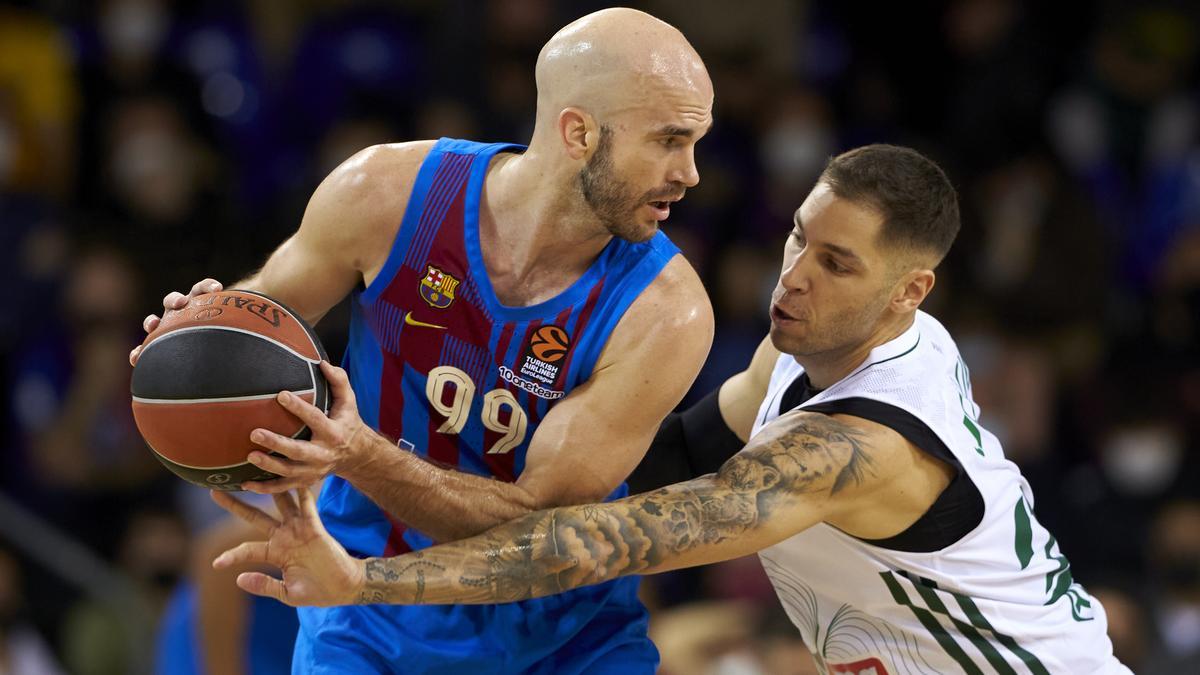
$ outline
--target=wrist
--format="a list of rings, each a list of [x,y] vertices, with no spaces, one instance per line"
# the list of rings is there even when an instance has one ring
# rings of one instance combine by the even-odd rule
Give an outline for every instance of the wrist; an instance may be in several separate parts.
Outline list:
[[[369,471],[369,467],[373,462],[377,437],[367,425],[360,421],[348,437],[331,472],[351,481]]]
[[[368,562],[379,559],[373,558],[361,559],[353,558],[353,565],[351,579],[350,596],[345,604],[367,604],[381,601],[378,599],[370,599],[366,581],[366,571]]]
[[[386,559],[378,557],[371,557],[357,561],[359,574],[354,601],[359,604],[388,604],[392,589],[389,585],[394,584],[399,580],[399,575],[389,568],[388,562],[397,558]]]

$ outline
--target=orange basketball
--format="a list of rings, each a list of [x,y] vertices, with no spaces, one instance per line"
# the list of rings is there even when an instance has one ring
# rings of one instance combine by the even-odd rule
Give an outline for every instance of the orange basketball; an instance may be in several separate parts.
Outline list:
[[[549,363],[554,363],[562,359],[568,350],[569,338],[565,330],[557,326],[550,325],[538,328],[534,333],[530,342],[530,349],[536,358]]]
[[[136,425],[158,460],[185,480],[210,488],[236,490],[243,481],[277,477],[245,461],[250,450],[261,449],[248,438],[254,428],[264,428],[289,437],[308,438],[308,428],[275,400],[277,393],[286,389],[327,412],[330,404],[329,389],[318,365],[327,356],[312,328],[287,307],[262,294],[240,290],[228,290],[194,297],[184,309],[170,313],[146,339],[132,378],[132,404]]]

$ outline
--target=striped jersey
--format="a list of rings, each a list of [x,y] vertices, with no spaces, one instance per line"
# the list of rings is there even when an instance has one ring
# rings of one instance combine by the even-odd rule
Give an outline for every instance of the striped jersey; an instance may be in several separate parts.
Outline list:
[[[924,427],[945,445],[984,499],[982,522],[958,541],[934,552],[898,551],[868,543],[823,522],[760,552],[760,558],[787,613],[801,633],[822,672],[885,675],[938,673],[1065,674],[1129,673],[1113,656],[1103,609],[1072,577],[1068,562],[1054,538],[1034,517],[1032,492],[1016,466],[1005,458],[997,438],[979,424],[980,410],[972,398],[968,371],[951,336],[935,318],[918,311],[912,326],[900,336],[875,348],[858,369],[796,407],[829,414],[871,409],[889,410]],[[791,355],[780,355],[752,432],[756,433],[778,416],[785,391],[804,371]]]
[[[522,152],[523,146],[442,139],[433,146],[419,170],[403,220],[383,268],[369,286],[353,295],[349,346],[344,360],[364,422],[397,442],[396,452],[412,452],[460,471],[512,482],[522,474],[530,441],[550,409],[588,379],[606,342],[625,311],[679,250],[660,232],[642,244],[614,238],[580,279],[552,299],[525,308],[505,306],[496,297],[484,265],[478,226],[481,195],[489,162],[497,152]],[[490,672],[519,671],[587,629],[591,620],[621,604],[628,612],[621,623],[644,628],[644,610],[636,598],[636,581],[632,578],[543,599],[491,606],[427,607],[378,606],[343,608],[331,623],[329,612],[302,610],[302,634],[334,628],[366,632],[404,660],[410,672],[433,672],[443,663],[470,664],[463,655],[489,653]],[[431,538],[388,515],[346,481],[336,476],[328,478],[317,505],[328,531],[355,556],[390,556],[431,546]],[[627,489],[623,484],[610,498],[625,496]]]

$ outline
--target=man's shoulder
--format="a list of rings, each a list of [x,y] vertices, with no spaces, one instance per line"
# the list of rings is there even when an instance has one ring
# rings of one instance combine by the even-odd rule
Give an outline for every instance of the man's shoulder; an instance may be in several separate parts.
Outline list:
[[[373,145],[363,149],[338,166],[329,176],[345,191],[366,192],[382,191],[392,195],[401,191],[406,197],[426,157],[436,142],[428,140]]]
[[[683,305],[693,302],[698,302],[708,308],[711,315],[711,306],[704,285],[695,269],[681,253],[676,253],[671,256],[651,282],[645,288],[642,297],[654,300],[665,300]]]
[[[681,254],[675,254],[630,305],[616,326],[612,338],[601,359],[600,368],[641,352],[659,360],[665,354],[671,359],[695,357],[701,363],[712,341],[714,322],[712,306],[697,273]]]
[[[704,327],[711,332],[714,320],[712,306],[704,286],[697,272],[682,254],[674,254],[630,307],[630,311],[643,313],[660,327],[669,329],[675,327],[693,329]]]
[[[352,228],[358,222],[368,231],[376,230],[377,220],[387,223],[398,222],[397,212],[403,214],[422,162],[433,146],[434,141],[415,141],[404,143],[389,143],[376,145],[360,150],[332,171],[313,194],[313,205],[341,216],[336,219],[340,226]]]

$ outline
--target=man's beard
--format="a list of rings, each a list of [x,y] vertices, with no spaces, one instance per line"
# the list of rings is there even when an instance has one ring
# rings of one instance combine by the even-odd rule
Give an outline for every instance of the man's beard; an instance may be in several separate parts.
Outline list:
[[[604,226],[613,236],[632,242],[645,241],[654,235],[655,229],[641,229],[635,219],[635,211],[641,203],[631,187],[617,177],[612,160],[612,131],[606,126],[601,126],[598,148],[579,174],[579,184],[584,201]]]
[[[819,326],[809,323],[807,332],[802,336],[791,335],[778,331],[772,326],[772,343],[781,351],[797,357],[812,357],[835,354],[858,346],[871,335],[887,305],[888,292],[883,291],[868,303],[855,308],[845,308],[836,315],[824,317]]]

